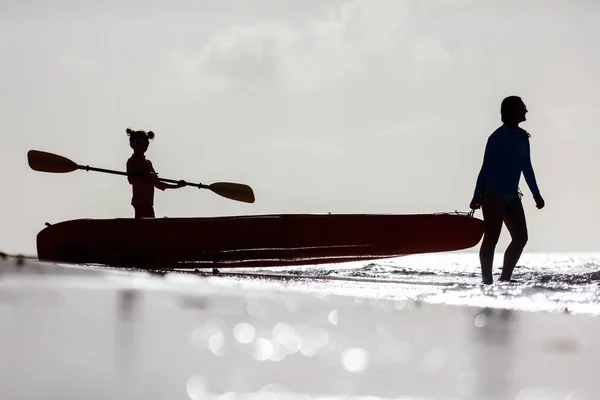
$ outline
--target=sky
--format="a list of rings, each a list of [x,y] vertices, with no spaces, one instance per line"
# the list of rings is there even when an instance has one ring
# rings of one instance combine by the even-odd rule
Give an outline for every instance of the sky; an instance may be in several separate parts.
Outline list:
[[[171,1],[107,0],[103,2],[26,0],[4,0],[0,5],[0,118],[2,122],[0,162],[4,186],[0,202],[0,252],[35,254],[35,235],[48,223],[81,218],[132,218],[131,189],[124,177],[83,171],[61,174],[36,173],[27,166],[26,151],[34,149],[62,155],[80,164],[122,171],[131,152],[125,128],[152,130],[157,134],[146,154],[162,177],[206,184],[221,181],[243,182],[254,188],[256,203],[239,203],[193,187],[155,193],[156,217],[209,216],[286,213],[384,213],[405,214],[468,211],[487,138],[500,124],[500,100],[509,95],[521,95],[529,110],[528,120],[521,125],[531,133],[532,162],[547,208],[537,210],[525,180],[521,181],[530,239],[525,251],[553,252],[600,251],[598,157],[600,42],[600,4],[594,0],[323,0]],[[505,229],[497,249],[502,252],[510,237]]]

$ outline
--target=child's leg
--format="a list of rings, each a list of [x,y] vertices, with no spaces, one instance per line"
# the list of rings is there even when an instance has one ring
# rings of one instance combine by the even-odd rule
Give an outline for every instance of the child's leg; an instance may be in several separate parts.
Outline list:
[[[136,219],[141,218],[154,218],[155,216],[153,205],[149,205],[137,204],[133,206],[135,211],[135,217]]]

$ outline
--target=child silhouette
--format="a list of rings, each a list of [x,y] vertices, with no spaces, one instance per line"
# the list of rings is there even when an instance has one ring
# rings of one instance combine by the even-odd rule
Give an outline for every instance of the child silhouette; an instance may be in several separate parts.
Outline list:
[[[149,140],[152,140],[155,136],[154,132],[150,131],[134,130],[128,128],[126,131],[129,138],[130,147],[133,149],[133,155],[128,159],[127,164],[128,181],[132,186],[132,192],[133,194],[131,203],[135,211],[135,218],[154,218],[155,216],[153,205],[154,195],[154,187],[160,190],[181,188],[187,185],[183,180],[178,184],[173,185],[162,182],[158,179],[158,175],[154,169],[150,160],[146,159],[145,154],[149,145]]]

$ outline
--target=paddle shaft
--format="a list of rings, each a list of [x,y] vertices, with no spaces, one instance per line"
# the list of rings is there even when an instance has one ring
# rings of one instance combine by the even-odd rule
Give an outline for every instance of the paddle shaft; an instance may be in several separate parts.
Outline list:
[[[130,174],[126,172],[112,170],[88,166],[78,165],[78,168],[83,170],[100,172],[113,174],[127,176],[137,176],[134,174]],[[186,186],[194,186],[200,188],[209,188],[209,186],[200,183],[198,184],[186,182]],[[168,183],[172,183],[177,184],[181,181],[170,179],[162,178],[158,178],[159,180]]]
[[[93,171],[132,177],[137,176],[148,176],[145,174],[135,173],[131,173],[81,165],[62,156],[46,152],[35,150],[30,150],[27,155],[29,165],[33,170],[51,173],[68,173],[78,170]],[[180,180],[166,179],[155,176],[161,182],[178,184],[183,181],[187,185],[199,188],[205,188],[221,196],[234,200],[250,203],[254,203],[255,200],[252,188],[247,185],[229,182],[217,182],[209,185],[190,183]]]

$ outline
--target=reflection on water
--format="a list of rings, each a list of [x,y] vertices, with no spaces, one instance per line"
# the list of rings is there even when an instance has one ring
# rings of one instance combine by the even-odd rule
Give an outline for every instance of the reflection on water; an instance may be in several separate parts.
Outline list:
[[[164,279],[135,273],[114,275],[108,270],[105,274],[51,277],[4,274],[0,280],[0,298],[12,300],[0,303],[0,355],[0,398],[21,399],[44,398],[79,399],[135,398],[246,399],[346,399],[350,398],[385,399],[509,399],[546,398],[591,399],[600,388],[595,367],[600,354],[597,318],[573,315],[526,312],[490,307],[453,307],[390,297],[374,298],[370,285],[363,286],[364,296],[336,295],[322,291],[317,294],[267,281],[246,286],[219,278]],[[55,297],[59,302],[43,301]]]
[[[135,355],[137,327],[136,318],[140,316],[136,307],[140,301],[140,293],[132,289],[125,289],[115,292],[116,304],[115,337],[114,335],[115,345],[114,350],[115,366],[122,373],[128,373],[134,364],[135,360]]]
[[[513,340],[516,329],[514,325],[516,316],[512,310],[495,310],[488,307],[476,312],[473,324],[473,338],[476,343],[470,350],[477,378],[477,383],[474,398],[480,398],[484,395],[491,399],[507,399],[512,389],[511,375],[512,371],[511,361],[515,358]]]

